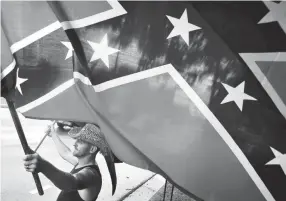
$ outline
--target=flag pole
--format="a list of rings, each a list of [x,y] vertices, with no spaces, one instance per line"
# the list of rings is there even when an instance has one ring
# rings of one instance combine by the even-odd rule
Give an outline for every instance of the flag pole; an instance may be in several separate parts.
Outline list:
[[[31,150],[28,145],[26,138],[23,131],[22,126],[17,113],[15,109],[15,107],[12,101],[11,101],[6,98],[7,103],[13,120],[15,126],[18,134],[18,136],[21,142],[21,144],[25,154],[31,154]],[[43,195],[44,193],[41,183],[40,179],[37,173],[32,173],[34,179],[39,195]]]
[[[51,126],[48,127],[50,128],[46,131],[44,136],[37,146],[35,150],[36,153],[37,151],[41,145],[44,141],[47,136],[51,133]],[[56,121],[53,121],[52,127],[53,125],[54,127],[54,125]]]
[[[44,136],[37,146],[35,150],[36,153],[37,151],[40,147],[45,139],[49,134],[48,131],[47,134],[46,132]]]

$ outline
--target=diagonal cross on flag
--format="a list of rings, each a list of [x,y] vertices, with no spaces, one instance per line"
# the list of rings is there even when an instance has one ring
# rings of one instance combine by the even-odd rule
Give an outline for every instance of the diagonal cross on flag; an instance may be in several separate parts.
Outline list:
[[[240,2],[189,2],[185,3],[169,2],[129,2],[103,1],[99,2],[50,2],[48,7],[42,6],[39,13],[46,13],[42,20],[37,13],[25,13],[26,18],[10,18],[8,11],[23,6],[36,6],[28,3],[5,3],[6,8],[3,12],[5,27],[3,43],[9,51],[6,57],[5,65],[1,65],[1,79],[15,102],[18,111],[29,118],[52,119],[87,122],[99,124],[114,154],[121,160],[131,165],[151,170],[162,175],[177,186],[181,190],[194,198],[204,200],[237,201],[286,200],[285,191],[279,187],[286,185],[286,177],[284,172],[285,134],[285,101],[284,87],[286,39],[283,29],[270,23],[260,24],[256,23],[271,12],[261,1],[248,4]],[[14,28],[9,20],[23,22],[22,32],[13,32]],[[22,85],[16,83],[17,71],[22,79],[28,79]],[[44,23],[32,23],[34,19],[41,19]],[[14,88],[20,85],[22,93]],[[177,36],[183,40],[169,39]]]
[[[284,116],[286,119],[286,99],[285,92],[283,84],[280,83],[280,79],[284,79],[284,76],[286,72],[286,52],[272,52],[270,53],[240,53],[240,55],[245,62],[254,74],[271,98],[276,105],[279,110]]]

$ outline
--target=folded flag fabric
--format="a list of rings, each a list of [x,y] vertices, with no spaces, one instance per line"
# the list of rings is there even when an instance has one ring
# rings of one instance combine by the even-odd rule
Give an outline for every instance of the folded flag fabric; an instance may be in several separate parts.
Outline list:
[[[123,162],[159,173],[175,184],[180,189],[197,200],[218,201],[236,201],[247,200],[251,201],[272,200],[282,201],[286,199],[284,188],[286,184],[286,87],[286,31],[285,2],[130,2],[104,1],[86,2],[2,2],[2,36],[1,89],[2,95],[14,101],[18,111],[28,118],[62,120],[95,123],[99,124],[114,154]]]

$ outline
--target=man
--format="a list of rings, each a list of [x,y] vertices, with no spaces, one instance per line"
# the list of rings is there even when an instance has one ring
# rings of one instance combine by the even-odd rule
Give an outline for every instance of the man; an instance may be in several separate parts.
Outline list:
[[[113,192],[114,194],[116,183],[116,177],[114,165],[110,165],[112,158],[110,150],[105,139],[98,126],[91,124],[86,124],[83,128],[77,127],[70,130],[68,134],[76,140],[74,144],[74,151],[72,152],[60,139],[54,129],[54,125],[53,124],[49,132],[62,158],[76,166],[70,173],[64,172],[60,170],[44,159],[37,153],[25,155],[24,164],[26,171],[31,172],[42,172],[47,178],[53,182],[55,186],[62,190],[58,197],[57,201],[95,201],[97,198],[102,186],[102,178],[98,167],[95,160],[96,155],[100,151],[105,156],[111,176],[113,187]]]

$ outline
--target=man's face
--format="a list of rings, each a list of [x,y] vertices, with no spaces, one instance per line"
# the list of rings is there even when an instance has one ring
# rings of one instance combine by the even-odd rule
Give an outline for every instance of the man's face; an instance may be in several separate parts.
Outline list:
[[[92,145],[88,143],[81,140],[77,139],[74,144],[74,148],[73,155],[77,157],[81,157],[91,154],[90,150]]]

